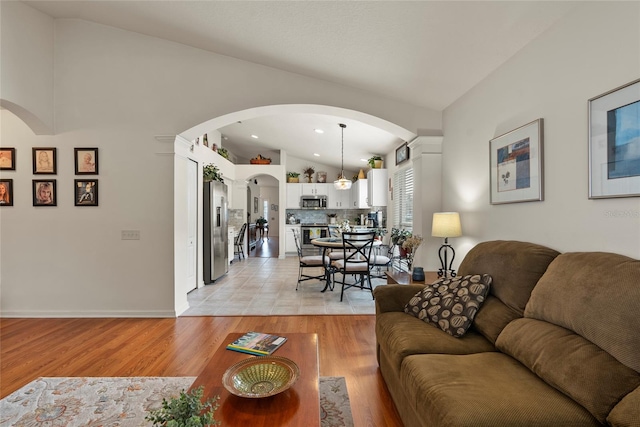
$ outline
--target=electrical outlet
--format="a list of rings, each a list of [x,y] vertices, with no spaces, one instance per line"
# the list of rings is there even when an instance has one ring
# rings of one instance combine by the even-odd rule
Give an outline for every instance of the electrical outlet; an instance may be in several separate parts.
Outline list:
[[[122,230],[121,233],[121,240],[140,240],[140,231],[138,230]]]

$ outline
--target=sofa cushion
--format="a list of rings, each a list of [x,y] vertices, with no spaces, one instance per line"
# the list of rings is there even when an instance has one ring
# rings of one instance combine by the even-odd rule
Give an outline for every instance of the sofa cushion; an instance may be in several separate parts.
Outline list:
[[[448,278],[442,278],[427,286],[419,292],[406,304],[404,311],[441,329],[445,332],[455,337],[461,337],[467,332],[476,314],[480,309],[490,288],[491,276],[485,274],[481,275],[477,274]]]
[[[604,424],[611,409],[626,395],[640,385],[640,374],[616,360],[608,353],[574,332],[553,324],[535,319],[520,318],[507,325],[496,341],[496,345],[499,350],[513,357],[540,377],[549,384],[567,395],[587,409],[596,418]]]
[[[376,320],[376,335],[377,341],[387,356],[398,375],[402,359],[409,355],[426,353],[461,354],[490,351],[495,351],[495,347],[481,335],[474,331],[470,331],[464,336],[460,338],[454,338],[441,330],[403,312],[388,312],[378,314]]]
[[[548,269],[533,291],[529,302],[526,307],[525,316],[549,322],[573,331],[600,347],[622,363],[640,373],[640,280],[640,261],[622,255],[598,252],[586,252],[584,253],[566,253],[559,256],[550,264]]]
[[[613,427],[636,427],[640,426],[640,386],[623,398],[612,410],[607,419],[608,423]]]
[[[459,275],[473,274],[480,272],[490,274],[493,278],[490,293],[498,298],[506,305],[515,310],[521,317],[532,290],[540,278],[545,272],[549,263],[560,253],[552,249],[537,244],[515,241],[489,241],[480,243],[470,250],[463,260],[459,268]]]
[[[480,333],[492,343],[494,343],[501,332],[508,323],[517,318],[521,318],[521,315],[511,308],[507,306],[496,297],[489,294],[486,299],[481,310],[477,313],[471,328]]]
[[[416,355],[405,358],[401,367],[401,380],[405,385],[404,389],[410,403],[421,419],[424,426],[454,427],[539,426],[585,427],[601,425],[588,411],[568,397],[547,384],[513,358],[498,351],[465,355]]]

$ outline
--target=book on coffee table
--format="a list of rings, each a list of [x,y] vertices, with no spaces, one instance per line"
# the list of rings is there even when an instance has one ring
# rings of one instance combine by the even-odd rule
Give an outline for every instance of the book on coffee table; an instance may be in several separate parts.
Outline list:
[[[256,332],[248,332],[235,341],[227,345],[227,349],[261,356],[270,355],[282,345],[286,341],[286,337]]]

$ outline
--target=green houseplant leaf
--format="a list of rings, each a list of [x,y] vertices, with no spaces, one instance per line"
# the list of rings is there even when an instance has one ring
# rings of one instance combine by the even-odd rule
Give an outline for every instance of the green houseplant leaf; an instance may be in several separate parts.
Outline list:
[[[163,399],[161,408],[152,411],[144,418],[148,421],[152,422],[153,426],[162,427],[199,427],[220,425],[220,422],[214,419],[214,414],[219,406],[218,401],[220,396],[216,396],[203,403],[202,399],[204,392],[204,386],[200,387],[187,393],[183,389],[180,393],[180,396],[169,400]]]

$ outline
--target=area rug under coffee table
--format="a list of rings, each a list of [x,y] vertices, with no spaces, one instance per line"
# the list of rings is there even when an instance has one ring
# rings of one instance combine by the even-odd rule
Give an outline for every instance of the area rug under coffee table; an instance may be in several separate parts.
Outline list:
[[[75,426],[98,427],[137,427],[152,425],[144,419],[148,411],[159,408],[163,399],[177,396],[181,390],[187,390],[196,377],[43,377],[33,381],[0,401],[0,426],[49,427],[70,427]],[[353,423],[346,383],[343,377],[320,377],[321,427],[352,427]]]

